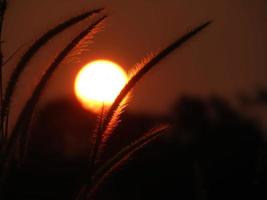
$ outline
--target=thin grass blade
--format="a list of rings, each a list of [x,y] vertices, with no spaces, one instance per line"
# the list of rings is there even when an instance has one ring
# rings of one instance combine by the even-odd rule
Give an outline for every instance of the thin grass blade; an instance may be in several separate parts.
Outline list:
[[[211,22],[208,22],[196,28],[192,31],[186,34],[180,38],[163,50],[156,55],[149,61],[133,76],[122,90],[112,105],[107,115],[105,120],[104,128],[108,128],[105,125],[107,125],[111,119],[118,107],[121,102],[126,96],[129,92],[137,83],[140,79],[144,77],[144,75],[150,71],[153,67],[168,55],[172,52],[190,39],[203,29],[208,26]]]
[[[18,119],[14,129],[13,130],[9,139],[8,144],[6,148],[6,153],[9,157],[13,155],[9,155],[9,152],[14,152],[14,148],[16,147],[16,143],[18,142],[18,138],[21,145],[21,150],[20,148],[19,152],[24,154],[24,150],[26,149],[25,144],[26,146],[28,128],[30,124],[35,107],[39,100],[41,96],[43,91],[54,72],[62,62],[66,56],[70,53],[81,40],[93,30],[96,28],[99,23],[103,22],[103,20],[107,17],[105,16],[99,19],[91,25],[84,30],[69,43],[59,54],[54,61],[48,68],[44,75],[41,78],[39,82],[33,92],[31,96],[26,103]]]
[[[3,62],[2,45],[2,33],[4,18],[7,6],[7,1],[5,0],[1,0],[0,3],[0,105],[2,110],[3,102],[3,73],[2,75],[3,69]],[[3,126],[0,126],[0,152],[2,148],[2,146],[4,143],[4,138],[5,140],[4,134],[4,130]],[[0,115],[0,123],[2,124],[3,119]]]
[[[31,47],[27,50],[18,63],[15,68],[15,69],[11,75],[11,77],[8,82],[5,94],[5,96],[1,110],[2,121],[4,120],[9,111],[9,109],[12,99],[16,86],[17,83],[21,75],[25,69],[27,65],[31,60],[36,53],[49,41],[60,33],[81,21],[85,19],[94,14],[98,13],[104,9],[94,9],[96,10],[89,11],[82,14],[78,16],[71,18],[51,29],[34,42]],[[1,123],[1,127],[3,127],[3,123]]]
[[[122,90],[113,103],[110,108],[106,115],[103,123],[102,128],[98,134],[102,141],[105,136],[106,130],[109,129],[109,125],[111,121],[115,121],[112,119],[117,116],[116,112],[121,109],[119,108],[121,104],[121,103],[129,93],[131,90],[138,82],[140,80],[151,70],[163,59],[176,49],[178,48],[198,33],[210,24],[211,24],[211,20],[197,27],[190,32],[186,33],[186,34],[179,38],[167,47],[158,53],[154,54],[151,54],[143,63],[144,65],[139,68],[136,72],[131,78],[126,85]]]
[[[23,47],[25,47],[27,43],[25,43],[21,45],[12,53],[3,61],[2,67],[3,67],[11,61]]]
[[[167,125],[161,125],[152,129],[145,134],[144,135],[144,136],[138,139],[123,149],[112,158],[110,159],[100,168],[95,172],[92,178],[91,185],[88,186],[89,191],[87,191],[88,193],[88,199],[94,194],[99,187],[111,174],[128,161],[131,156],[135,153],[141,149],[147,144],[151,142],[161,135],[166,132],[166,131],[170,126],[166,124]]]

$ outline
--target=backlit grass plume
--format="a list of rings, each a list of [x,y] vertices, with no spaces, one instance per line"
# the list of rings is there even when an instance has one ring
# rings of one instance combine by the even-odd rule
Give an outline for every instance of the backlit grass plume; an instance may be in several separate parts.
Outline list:
[[[199,26],[192,31],[184,35],[180,38],[178,39],[166,48],[156,54],[144,63],[144,65],[139,68],[131,78],[115,100],[105,117],[103,125],[103,132],[107,129],[109,124],[117,110],[120,104],[127,95],[136,84],[151,70],[161,61],[172,52],[186,42],[211,23],[210,21]]]
[[[104,16],[99,19],[76,36],[59,54],[53,62],[48,68],[45,73],[41,78],[39,82],[33,92],[31,96],[26,103],[18,119],[14,129],[8,141],[8,143],[6,151],[9,152],[11,151],[9,150],[14,148],[17,142],[21,145],[19,150],[18,151],[19,153],[23,153],[26,149],[27,138],[28,128],[30,124],[34,110],[34,109],[40,98],[49,80],[55,71],[65,58],[75,47],[80,41],[96,28],[99,23],[103,21],[106,17],[107,16]],[[23,154],[18,157],[23,158]]]
[[[139,64],[140,68],[134,71],[137,71],[132,76],[128,82],[117,97],[114,102],[111,106],[107,113],[106,113],[102,122],[101,128],[97,129],[99,130],[98,134],[97,132],[95,136],[100,138],[96,139],[96,144],[94,144],[98,147],[94,149],[98,149],[99,146],[103,139],[107,137],[105,134],[110,134],[111,131],[112,133],[112,129],[110,129],[110,123],[115,120],[113,118],[117,116],[117,114],[118,110],[122,110],[120,108],[121,103],[129,93],[134,86],[151,70],[161,61],[172,52],[186,42],[211,23],[210,21],[209,21],[197,27],[190,32],[186,33],[186,34],[179,38],[160,52],[153,54],[147,60],[146,58],[144,63],[143,61],[143,66]],[[105,130],[109,129],[110,131],[108,132]]]
[[[148,134],[142,137],[128,146],[127,146],[113,158],[105,163],[103,168],[101,168],[100,173],[97,169],[96,162],[100,155],[98,154],[104,149],[101,149],[103,145],[104,141],[113,131],[112,125],[114,121],[118,120],[118,114],[117,112],[121,113],[121,108],[122,102],[136,84],[151,70],[161,61],[172,52],[190,39],[210,24],[211,22],[209,21],[197,27],[190,32],[187,33],[175,41],[164,49],[158,52],[153,54],[145,60],[138,70],[137,69],[128,82],[117,97],[114,102],[106,113],[101,113],[100,119],[98,123],[95,135],[95,139],[93,144],[91,160],[90,159],[91,167],[88,169],[90,170],[87,182],[82,188],[79,194],[77,199],[82,200],[86,199],[90,199],[94,192],[102,182],[107,177],[119,166],[126,161],[135,152],[140,149],[146,144],[151,141],[162,133],[166,130],[166,125],[158,129],[154,129]]]
[[[21,160],[26,148],[28,128],[31,121],[34,110],[37,103],[42,93],[50,78],[58,67],[70,52],[90,33],[94,34],[96,28],[107,16],[103,16],[90,25],[76,36],[58,55],[49,67],[41,78],[23,108],[15,125],[13,130],[8,138],[5,138],[4,142],[0,148],[1,152],[0,163],[0,171],[1,187],[7,175],[11,164],[17,156],[19,162]],[[21,74],[22,74],[28,63],[34,56],[38,50],[42,48],[48,41],[69,27],[75,24],[89,16],[93,15],[92,14],[100,12],[103,9],[99,9],[90,11],[66,21],[59,25],[49,31],[36,41],[22,57],[14,71],[8,84],[6,92],[4,104],[1,111],[2,120],[1,121],[2,128],[4,123],[4,118],[8,115],[8,111],[17,82]]]
[[[1,123],[1,127],[3,128],[5,119],[8,114],[13,95],[16,88],[16,85],[21,75],[27,66],[27,65],[40,49],[49,41],[60,33],[81,21],[96,13],[98,13],[103,9],[96,9],[84,13],[78,16],[70,18],[70,19],[62,23],[51,29],[34,42],[24,54],[16,66],[8,82],[3,103],[1,110],[1,118],[3,123]]]
[[[119,168],[128,161],[131,156],[139,150],[141,149],[147,144],[151,142],[168,130],[169,126],[168,124],[164,124],[166,125],[161,125],[153,128],[149,131],[148,132],[143,134],[145,136],[143,136],[124,148],[113,157],[111,158],[107,161],[98,169],[96,171],[92,177],[91,178],[91,185],[87,185],[88,189],[87,194],[85,194],[87,199],[91,199],[97,190],[106,179],[110,176]]]
[[[11,166],[19,167],[26,153],[29,128],[31,123],[36,106],[48,82],[61,63],[69,59],[75,58],[86,49],[94,34],[97,33],[99,26],[107,16],[100,16],[84,29],[65,46],[46,69],[45,73],[39,79],[36,86],[24,105],[11,133],[7,136],[7,123],[10,107],[15,91],[18,86],[18,81],[31,60],[41,48],[45,46],[47,42],[62,32],[94,14],[98,15],[104,9],[96,9],[84,13],[78,16],[71,18],[51,29],[44,34],[31,45],[18,62],[7,84],[3,103],[1,103],[1,128],[0,149],[0,193],[7,176],[11,170]],[[78,195],[76,199],[83,200],[92,198],[97,190],[106,179],[110,176],[121,166],[128,161],[131,156],[150,142],[154,140],[165,132],[169,126],[168,124],[155,127],[117,153],[112,157],[99,166],[98,159],[101,158],[101,152],[105,149],[104,144],[114,132],[115,129],[120,120],[120,116],[127,104],[127,97],[136,84],[163,59],[210,24],[212,22],[206,22],[179,38],[168,46],[160,51],[156,52],[145,58],[134,72],[128,82],[121,91],[111,106],[105,111],[103,103],[102,110],[98,116],[95,131],[91,133],[92,141],[92,145],[88,161],[88,170],[80,183],[81,187]],[[0,50],[1,65],[3,64]],[[1,20],[1,27],[3,17]]]

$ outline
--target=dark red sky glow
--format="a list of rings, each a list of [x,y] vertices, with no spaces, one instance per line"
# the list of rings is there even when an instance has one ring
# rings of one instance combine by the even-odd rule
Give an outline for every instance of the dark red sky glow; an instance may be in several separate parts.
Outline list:
[[[29,44],[42,33],[63,20],[87,10],[105,5],[109,17],[103,30],[94,39],[87,52],[82,55],[81,62],[66,63],[60,67],[47,88],[43,101],[53,98],[72,94],[74,76],[80,68],[83,62],[88,62],[97,58],[106,58],[118,63],[128,70],[148,54],[168,44],[191,28],[209,20],[214,20],[214,23],[195,38],[163,61],[158,67],[137,86],[130,104],[131,109],[141,111],[166,112],[178,96],[185,93],[203,95],[218,94],[233,99],[241,92],[251,93],[258,87],[263,86],[267,87],[267,60],[266,56],[267,40],[267,2],[263,0],[250,1],[246,0],[205,0],[201,1],[195,0],[175,0],[171,1],[157,0],[149,1],[137,0],[133,1],[117,0],[108,1],[104,0],[87,1],[81,0],[48,0],[44,1],[28,0],[11,0],[8,7],[4,30],[4,55],[8,55],[23,43]],[[18,92],[17,104],[24,99],[24,95],[30,92],[43,70],[55,55],[57,51],[85,25],[88,21],[81,24],[66,34],[51,42],[35,59],[21,83],[21,88]],[[7,75],[18,59],[17,57],[5,67]],[[30,82],[29,77],[33,78]]]

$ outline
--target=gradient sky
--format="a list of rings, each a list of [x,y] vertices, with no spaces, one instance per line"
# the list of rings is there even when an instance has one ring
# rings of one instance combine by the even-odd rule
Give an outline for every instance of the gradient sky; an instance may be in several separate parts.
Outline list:
[[[104,58],[113,60],[128,70],[144,57],[155,50],[165,46],[190,29],[208,20],[214,20],[213,24],[181,48],[173,53],[156,67],[153,72],[148,76],[135,88],[133,97],[130,104],[130,108],[137,111],[166,112],[178,96],[186,93],[204,96],[215,94],[222,95],[233,100],[241,92],[251,93],[260,86],[267,86],[267,59],[266,55],[267,45],[267,0],[178,0],[128,0],[96,0],[92,1],[78,0],[47,0],[43,1],[29,0],[10,0],[6,16],[4,31],[4,54],[8,55],[23,43],[29,44],[42,33],[63,20],[87,10],[105,5],[110,15],[103,29],[94,39],[87,52],[82,55],[83,61],[90,61],[97,58]],[[57,51],[84,26],[88,21],[77,26],[49,44],[34,60],[20,84],[20,89],[17,93],[18,97],[14,104],[19,105],[30,91],[49,62],[55,56]],[[72,94],[74,76],[83,63],[72,62],[63,64],[55,74],[43,97],[43,102],[51,99]],[[17,57],[5,67],[8,75],[19,57]]]

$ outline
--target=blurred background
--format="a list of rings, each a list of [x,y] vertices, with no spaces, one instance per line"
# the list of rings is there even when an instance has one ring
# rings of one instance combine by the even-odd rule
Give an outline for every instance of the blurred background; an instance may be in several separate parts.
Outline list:
[[[207,20],[213,20],[213,24],[165,59],[147,76],[135,88],[129,103],[129,107],[123,115],[121,123],[107,145],[102,159],[104,160],[157,124],[168,121],[173,125],[169,132],[152,144],[148,145],[120,170],[110,178],[97,194],[97,199],[227,199],[265,199],[266,169],[267,88],[267,60],[265,55],[267,44],[267,15],[266,10],[267,4],[266,0],[235,0],[200,1],[194,0],[145,1],[101,0],[88,1],[76,0],[48,0],[44,1],[24,0],[9,0],[4,26],[3,47],[6,58],[20,46],[24,45],[17,55],[4,68],[5,80],[7,80],[18,59],[29,45],[45,31],[68,18],[93,8],[105,7],[109,16],[103,27],[80,56],[73,60],[66,60],[55,73],[40,102],[32,126],[29,153],[25,169],[14,173],[7,188],[7,196],[11,199],[73,199],[73,195],[77,189],[81,177],[86,170],[88,153],[90,149],[89,137],[95,125],[96,116],[82,108],[74,96],[73,85],[76,74],[83,65],[95,59],[109,59],[121,65],[128,72],[146,56],[167,45],[183,34]],[[83,22],[49,43],[33,60],[20,82],[12,107],[10,124],[11,128],[23,104],[47,66],[63,46],[91,20]]]

